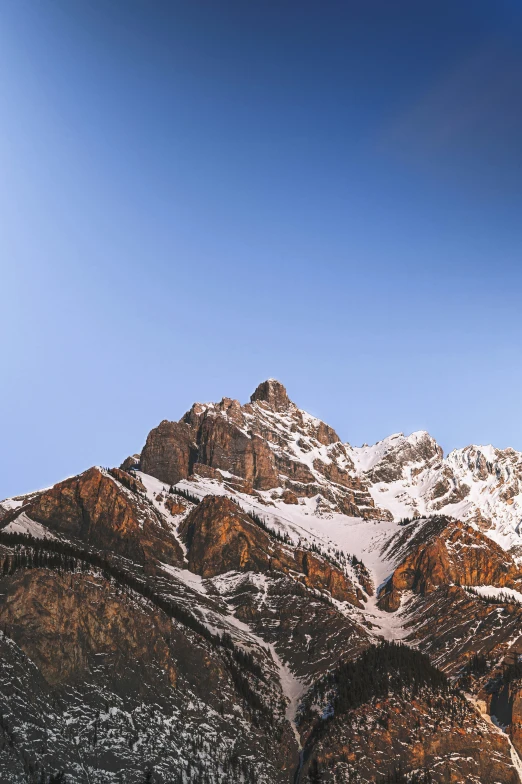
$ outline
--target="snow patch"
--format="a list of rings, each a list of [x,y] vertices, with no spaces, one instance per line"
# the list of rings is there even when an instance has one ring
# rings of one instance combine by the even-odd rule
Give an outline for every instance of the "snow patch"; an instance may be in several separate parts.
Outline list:
[[[470,586],[473,592],[481,595],[487,598],[496,599],[507,596],[522,604],[522,593],[516,590],[504,587],[502,588],[490,585],[481,585],[479,586]]]
[[[14,533],[30,535],[37,539],[57,539],[46,527],[28,517],[28,515],[23,511],[17,518],[6,526],[2,531],[6,533]]]
[[[186,569],[183,569],[160,562],[162,569],[170,575],[184,584],[191,589],[201,594],[208,594],[202,577]]]

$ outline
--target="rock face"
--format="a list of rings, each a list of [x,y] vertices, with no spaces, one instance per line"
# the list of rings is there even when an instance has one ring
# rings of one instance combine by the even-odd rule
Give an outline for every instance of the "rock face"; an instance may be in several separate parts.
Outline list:
[[[389,553],[405,553],[404,557],[381,592],[379,603],[382,609],[395,610],[400,606],[402,592],[409,591],[424,594],[432,592],[441,586],[454,584],[467,586],[488,585],[518,587],[522,576],[512,557],[496,544],[468,525],[441,517],[408,525],[389,545]]]
[[[421,431],[407,436],[396,434],[374,445],[357,448],[346,446],[359,475],[369,484],[371,494],[377,506],[393,509],[396,519],[426,516],[440,513],[473,523],[515,554],[522,555],[522,544],[518,530],[522,512],[522,454],[512,449],[499,450],[491,446],[469,446],[452,452],[444,459],[441,449],[428,433]]]
[[[140,458],[140,464],[143,471],[157,478],[161,481],[170,484],[175,484],[189,475],[192,463],[195,462],[195,449],[192,442],[192,431],[189,425],[184,422],[177,423],[164,420],[159,426],[150,432]]]
[[[421,431],[406,438],[401,434],[393,435],[373,447],[354,449],[354,458],[361,466],[372,483],[382,482],[387,483],[397,481],[403,478],[405,470],[411,466],[426,468],[433,468],[441,463],[443,456],[442,449],[428,433]]]
[[[177,678],[176,664],[164,639],[169,633],[167,619],[158,612],[154,615],[137,613],[131,603],[121,601],[105,580],[92,580],[81,573],[72,574],[64,578],[46,570],[33,570],[17,573],[8,583],[8,598],[0,609],[0,624],[34,662],[49,684],[55,685],[84,677],[95,664],[97,656],[109,657],[122,676],[129,660],[139,661],[144,668],[154,660],[165,673],[165,682],[175,689]]]
[[[165,421],[150,432],[140,458],[140,469],[168,484],[173,484],[197,474],[202,475],[202,466],[221,472],[231,481],[241,481],[243,491],[249,493],[279,489],[281,493],[290,492],[295,498],[322,496],[329,512],[336,511],[355,516],[390,519],[388,510],[378,510],[367,489],[367,482],[356,474],[354,465],[345,446],[331,427],[300,410],[290,401],[283,385],[271,378],[259,385],[251,397],[251,401],[243,406],[236,400],[225,398],[218,404],[195,404],[178,423]]]
[[[83,572],[61,573],[44,569],[31,569],[0,578],[3,602],[0,608],[0,625],[9,633],[0,635],[3,666],[0,675],[0,695],[13,710],[4,713],[0,731],[0,780],[7,782],[38,782],[64,771],[67,781],[99,784],[112,778],[140,784],[154,771],[155,780],[176,781],[181,770],[187,780],[197,781],[199,753],[189,738],[199,737],[201,723],[205,725],[204,742],[210,770],[240,765],[243,772],[231,775],[234,782],[243,776],[266,783],[291,784],[287,764],[293,765],[291,734],[285,726],[278,689],[270,685],[270,670],[266,670],[267,683],[239,671],[230,653],[171,619],[163,612],[100,576]],[[255,684],[261,685],[261,697],[253,698]],[[57,727],[66,727],[68,732],[57,732]],[[264,746],[269,735],[271,748]]]
[[[259,402],[265,402],[269,408],[275,411],[287,411],[291,404],[285,388],[281,383],[274,379],[269,379],[258,386],[252,395],[250,399],[252,403]]]
[[[139,460],[140,458],[139,454],[135,454],[135,455],[127,457],[120,466],[120,470],[127,472],[131,469],[135,468],[139,466]]]
[[[519,756],[522,756],[522,683],[519,678],[515,683],[510,684],[509,695],[509,699],[511,711],[510,722],[510,734],[512,742]]]
[[[277,572],[292,575],[308,587],[329,592],[336,600],[348,602],[360,607],[362,594],[343,572],[315,553],[283,545],[261,528],[231,500],[225,497],[208,496],[185,518],[180,529],[188,549],[188,562],[190,570],[205,577],[211,577],[231,571]]]
[[[184,521],[181,528],[181,533],[187,543],[189,568],[194,572],[205,577],[210,577],[233,570],[238,571],[265,571],[270,568],[271,554],[275,549],[268,535],[256,526],[252,520],[229,498],[210,496],[200,503]]]
[[[38,495],[24,507],[25,513],[33,520],[46,526],[50,531],[77,539],[89,545],[115,552],[140,563],[153,562],[157,559],[175,564],[181,563],[183,559],[182,549],[163,519],[158,516],[145,497],[138,495],[143,489],[139,480],[117,469],[110,475],[97,468],[92,468],[82,474],[60,483]]]

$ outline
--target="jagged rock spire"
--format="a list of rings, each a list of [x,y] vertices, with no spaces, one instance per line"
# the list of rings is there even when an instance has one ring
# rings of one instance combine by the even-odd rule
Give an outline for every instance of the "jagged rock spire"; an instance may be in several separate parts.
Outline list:
[[[266,402],[270,407],[277,411],[282,411],[287,409],[291,402],[288,397],[286,389],[280,382],[271,378],[259,384],[251,397],[251,402],[262,401]]]

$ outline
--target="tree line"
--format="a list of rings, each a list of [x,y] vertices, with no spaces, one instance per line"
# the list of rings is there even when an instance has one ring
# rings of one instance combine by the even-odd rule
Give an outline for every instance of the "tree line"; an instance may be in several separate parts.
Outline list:
[[[183,488],[179,488],[172,485],[169,489],[169,494],[174,494],[179,496],[183,498],[193,504],[198,506],[202,499],[191,493]]]
[[[341,714],[358,707],[374,698],[385,697],[392,692],[401,693],[407,688],[417,691],[423,687],[427,687],[439,693],[446,693],[450,689],[446,676],[431,663],[429,656],[399,643],[383,641],[366,649],[356,660],[342,663],[327,677],[336,691],[333,705],[335,713]]]

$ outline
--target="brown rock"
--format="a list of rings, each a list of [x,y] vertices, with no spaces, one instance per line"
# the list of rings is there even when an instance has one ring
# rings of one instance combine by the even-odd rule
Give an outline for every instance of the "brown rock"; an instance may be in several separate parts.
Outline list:
[[[520,757],[522,754],[522,684],[518,680],[515,684],[510,684],[510,703],[511,713],[510,734],[512,742]]]
[[[333,444],[340,443],[340,439],[335,430],[322,421],[320,421],[318,426],[315,432],[315,437],[321,444],[325,445],[329,445]]]
[[[193,467],[193,475],[205,478],[213,479],[219,482],[223,482],[223,476],[219,470],[205,464],[197,462]]]
[[[54,684],[69,682],[82,676],[95,665],[95,656],[100,654],[113,658],[115,667],[130,659],[152,664],[158,663],[165,672],[171,687],[176,688],[177,670],[165,640],[171,629],[169,619],[160,612],[140,611],[134,603],[122,601],[112,590],[107,580],[80,573],[62,575],[46,570],[31,570],[17,573],[10,581],[6,600],[0,604],[0,625],[9,628],[10,634],[38,667],[48,682]]]
[[[357,606],[362,607],[356,590],[344,573],[332,566],[329,562],[313,553],[306,551],[301,551],[297,550],[295,554],[296,560],[306,577],[305,584],[312,588],[329,591],[333,597],[342,601],[347,601]]]
[[[264,402],[275,411],[283,411],[287,410],[291,403],[288,397],[285,387],[279,382],[274,379],[269,379],[259,385],[251,396],[251,402]]]
[[[135,454],[135,455],[127,457],[120,466],[120,469],[127,472],[131,469],[139,466],[140,454]]]
[[[92,468],[82,474],[64,481],[37,496],[25,509],[30,518],[45,525],[52,531],[75,538],[95,547],[110,550],[141,563],[152,562],[156,559],[176,564],[184,561],[181,549],[169,527],[140,495],[128,493],[117,481],[96,468]],[[142,485],[134,478],[114,468],[113,473],[123,477],[127,487],[133,484]]]
[[[291,548],[281,544],[262,529],[230,499],[222,496],[207,496],[183,521],[180,531],[187,544],[189,568],[204,577],[210,577],[230,571],[279,571],[296,577],[310,588],[329,591],[335,599],[361,606],[355,588],[346,575],[320,556],[305,550]]]
[[[175,484],[181,480],[187,478],[191,472],[192,465],[196,458],[196,449],[193,439],[194,434],[190,426],[183,422],[171,422],[164,420],[160,425],[149,433],[146,443],[141,455],[140,465],[143,472],[151,475],[168,484]]]
[[[344,715],[334,717],[323,732],[311,733],[306,749],[302,772],[303,780],[313,779],[314,767],[318,773],[318,780],[353,781],[368,784],[387,779],[399,762],[404,772],[429,770],[433,784],[482,784],[486,782],[509,784],[518,784],[518,775],[513,767],[507,738],[484,721],[461,695],[436,695],[432,693],[409,699],[391,695],[374,703],[367,703]],[[458,721],[451,718],[453,712],[458,712]]]
[[[521,577],[512,557],[493,541],[466,524],[441,517],[428,520],[408,541],[410,530],[409,525],[404,532],[398,536],[391,551],[407,550],[405,556],[382,591],[379,603],[380,608],[392,611],[398,608],[402,591],[409,590],[422,594],[430,593],[441,586],[450,584],[472,586],[484,584],[500,587],[509,586],[516,587]]]
[[[116,480],[135,493],[145,493],[146,490],[141,480],[136,476],[124,470],[116,468],[112,468],[109,472]]]
[[[210,577],[232,570],[255,570],[266,571],[270,565],[270,554],[272,550],[270,537],[263,531],[231,500],[222,496],[206,496],[183,522],[180,531],[187,541],[189,569],[205,577]]]
[[[199,444],[198,461],[214,468],[222,470],[243,478],[252,487],[263,490],[270,489],[279,485],[279,480],[275,465],[273,454],[265,441],[257,435],[247,436],[243,430],[224,417],[206,416],[203,420],[198,435]]]
[[[178,423],[164,421],[150,433],[141,456],[141,470],[170,485],[196,474],[208,476],[211,470],[227,472],[233,476],[225,476],[226,483],[244,492],[252,493],[279,488],[291,489],[297,496],[311,497],[319,492],[326,497],[338,511],[367,518],[388,519],[392,516],[387,510],[377,509],[368,489],[368,483],[354,476],[354,465],[335,431],[323,422],[301,412],[289,399],[285,389],[279,382],[271,379],[260,384],[251,397],[252,402],[243,406],[236,400],[224,397],[219,404],[194,404]],[[321,445],[327,446],[330,462],[316,461],[314,474],[295,452],[294,441],[306,452]],[[339,486],[331,493],[330,483]]]
[[[175,516],[181,514],[187,510],[187,506],[182,500],[179,496],[174,497],[172,496],[167,496],[164,503],[165,506],[171,514]]]

